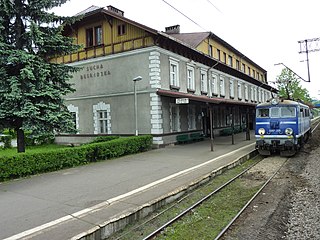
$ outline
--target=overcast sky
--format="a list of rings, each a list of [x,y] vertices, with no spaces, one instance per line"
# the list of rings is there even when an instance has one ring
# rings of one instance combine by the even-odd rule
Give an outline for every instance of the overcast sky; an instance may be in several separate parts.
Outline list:
[[[95,0],[90,2],[77,0],[71,0],[54,11],[59,15],[73,15],[93,5],[103,7],[111,5],[123,11],[125,17],[160,31],[164,31],[165,27],[179,24],[182,32],[194,32],[211,31],[262,67],[268,72],[268,82],[274,81],[284,66],[275,66],[276,63],[283,63],[307,81],[308,77],[306,54],[299,54],[300,48],[298,41],[309,39],[320,38],[320,0],[259,0],[200,0],[194,1],[188,0]],[[309,52],[309,59],[311,83],[305,83],[301,81],[302,86],[309,90],[311,96],[320,99],[320,63],[320,52]],[[320,50],[320,44],[311,47]],[[177,9],[184,14],[179,13]]]

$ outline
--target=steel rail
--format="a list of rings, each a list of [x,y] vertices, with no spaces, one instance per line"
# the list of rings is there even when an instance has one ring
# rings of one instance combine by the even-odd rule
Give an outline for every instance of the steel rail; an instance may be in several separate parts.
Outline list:
[[[247,168],[237,175],[219,187],[212,192],[207,195],[198,201],[190,207],[186,209],[175,217],[170,220],[144,238],[143,240],[147,240],[151,239],[157,235],[163,230],[181,218],[195,208],[201,204],[213,195],[215,194],[224,188],[237,179],[253,167],[263,160],[262,158],[261,160],[257,162],[251,166]]]
[[[287,158],[275,173],[271,176],[269,178],[255,194],[246,204],[237,214],[228,224],[214,239],[214,240],[218,240],[219,239],[227,232],[230,227],[239,217],[251,203],[260,193],[268,184],[276,175],[288,160],[290,158]]]

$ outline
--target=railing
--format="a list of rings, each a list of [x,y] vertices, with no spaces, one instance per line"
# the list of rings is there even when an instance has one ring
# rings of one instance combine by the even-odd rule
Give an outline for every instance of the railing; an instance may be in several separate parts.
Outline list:
[[[92,58],[96,58],[99,57],[113,54],[132,50],[146,47],[154,45],[154,40],[150,37],[141,37],[143,38],[139,38],[131,39],[127,41],[123,41],[110,44],[103,44],[91,47],[84,48],[84,49],[72,54],[62,56],[51,59],[56,63],[68,63],[75,62]]]

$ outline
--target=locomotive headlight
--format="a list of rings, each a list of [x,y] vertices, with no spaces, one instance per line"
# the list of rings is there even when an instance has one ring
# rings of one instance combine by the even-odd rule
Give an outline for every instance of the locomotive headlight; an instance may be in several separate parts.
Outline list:
[[[258,132],[260,135],[264,135],[265,133],[265,129],[263,128],[259,128]]]
[[[293,133],[293,129],[291,128],[286,128],[285,131],[286,135],[292,135]]]

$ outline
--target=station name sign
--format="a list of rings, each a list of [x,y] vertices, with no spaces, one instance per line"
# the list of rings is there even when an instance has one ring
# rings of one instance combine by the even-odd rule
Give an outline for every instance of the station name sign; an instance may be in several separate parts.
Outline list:
[[[176,98],[176,104],[188,104],[189,102],[189,98]]]
[[[103,77],[107,76],[112,74],[111,73],[109,69],[107,69],[107,67],[102,64],[93,64],[95,65],[90,65],[83,68],[81,72],[80,78],[81,80],[85,79],[96,78]]]

